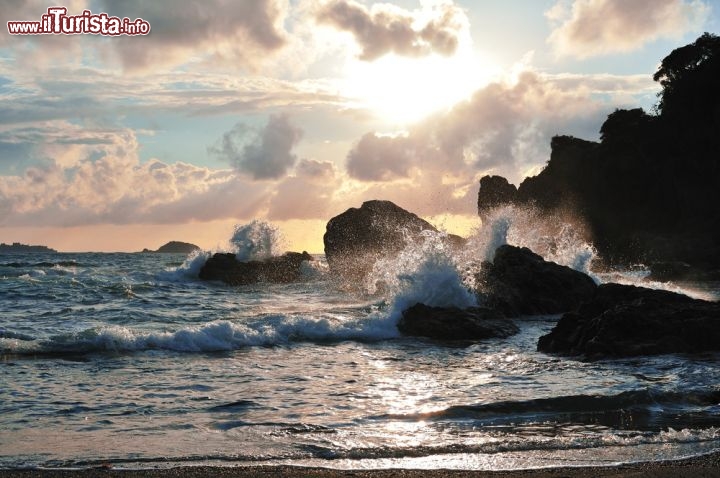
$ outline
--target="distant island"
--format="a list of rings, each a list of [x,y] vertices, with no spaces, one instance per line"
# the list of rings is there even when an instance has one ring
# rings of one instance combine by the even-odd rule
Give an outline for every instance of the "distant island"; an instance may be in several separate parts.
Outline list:
[[[196,245],[189,243],[177,241],[170,241],[162,246],[156,250],[143,249],[142,253],[180,253],[187,254],[195,251],[200,249],[200,247]]]
[[[27,245],[15,242],[11,244],[0,243],[0,253],[40,253],[44,252],[49,253],[56,253],[57,251],[48,247],[40,245]]]

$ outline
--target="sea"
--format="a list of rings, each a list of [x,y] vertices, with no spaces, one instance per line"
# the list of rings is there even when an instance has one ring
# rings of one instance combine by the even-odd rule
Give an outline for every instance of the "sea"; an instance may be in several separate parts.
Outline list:
[[[521,332],[509,338],[467,343],[444,343],[402,336],[395,326],[404,308],[415,303],[466,306],[482,303],[473,290],[473,272],[502,242],[529,246],[549,259],[589,273],[598,282],[616,281],[673,290],[709,300],[720,299],[720,283],[664,284],[647,281],[648,270],[640,265],[621,270],[594,272],[594,249],[567,223],[548,236],[507,211],[474,233],[463,251],[447,249],[440,233],[429,233],[393,258],[379,261],[365,281],[342,280],[331,274],[322,254],[304,265],[303,280],[295,283],[234,286],[199,280],[196,273],[212,251],[183,254],[131,253],[37,253],[0,255],[0,468],[88,468],[147,469],[201,465],[231,466],[289,465],[352,469],[384,469],[391,468],[501,470],[628,463],[682,458],[720,451],[720,354],[650,356],[591,362],[536,352],[537,339],[551,330],[560,316],[532,316],[515,319]],[[277,252],[279,233],[273,226],[257,221],[237,228],[227,244],[217,249],[235,252],[242,259],[260,258]]]

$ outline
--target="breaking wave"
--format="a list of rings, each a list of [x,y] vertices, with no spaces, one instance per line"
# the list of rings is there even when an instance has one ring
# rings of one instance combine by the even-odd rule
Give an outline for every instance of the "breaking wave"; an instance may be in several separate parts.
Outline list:
[[[173,332],[149,331],[129,327],[113,326],[86,329],[82,331],[59,335],[46,339],[35,339],[26,335],[3,330],[0,336],[0,354],[79,354],[97,352],[135,352],[153,350],[160,350],[193,353],[231,351],[254,346],[275,346],[301,342],[315,342],[332,343],[350,340],[373,342],[393,338],[399,336],[394,321],[374,314],[369,317],[357,319],[341,318],[330,316],[315,318],[282,315],[266,316],[247,322],[219,320],[201,325],[185,327]]]

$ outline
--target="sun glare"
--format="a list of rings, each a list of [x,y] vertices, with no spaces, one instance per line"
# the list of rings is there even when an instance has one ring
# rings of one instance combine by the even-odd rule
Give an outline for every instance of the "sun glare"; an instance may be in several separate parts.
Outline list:
[[[469,97],[473,92],[489,82],[500,71],[467,48],[457,52],[453,57],[432,56],[420,58],[408,58],[388,55],[373,62],[366,62],[353,59],[346,65],[344,93],[353,100],[356,107],[369,109],[381,118],[395,125],[403,126],[418,121],[432,113],[449,108],[456,103]]]

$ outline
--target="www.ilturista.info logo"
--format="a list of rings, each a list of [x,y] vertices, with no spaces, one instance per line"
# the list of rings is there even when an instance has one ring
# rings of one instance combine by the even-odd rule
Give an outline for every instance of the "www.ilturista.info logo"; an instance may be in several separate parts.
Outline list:
[[[67,7],[56,6],[47,9],[47,14],[43,14],[40,21],[8,21],[7,25],[9,34],[18,35],[65,34],[73,35],[78,34],[87,34],[117,36],[122,35],[147,35],[151,31],[150,23],[140,18],[133,20],[111,16],[106,13],[93,14],[90,10],[85,10],[79,15],[67,15]]]

